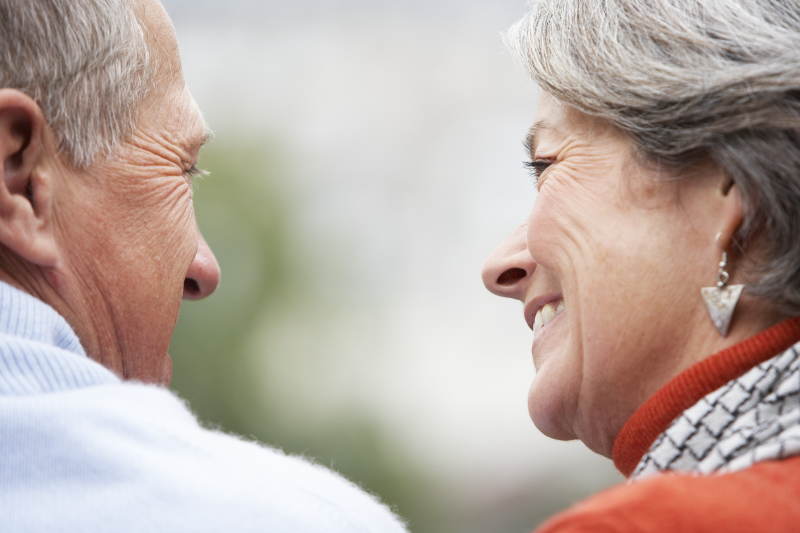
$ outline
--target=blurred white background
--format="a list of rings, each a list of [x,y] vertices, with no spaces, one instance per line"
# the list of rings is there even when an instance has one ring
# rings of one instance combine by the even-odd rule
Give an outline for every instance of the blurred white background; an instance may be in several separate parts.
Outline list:
[[[598,488],[622,480],[609,461],[586,450],[580,443],[555,442],[538,433],[527,415],[527,389],[533,375],[530,347],[532,336],[523,319],[521,304],[489,295],[480,281],[481,262],[526,216],[536,195],[521,162],[526,158],[521,142],[535,114],[538,90],[503,47],[501,33],[526,12],[526,3],[514,0],[365,1],[283,0],[168,0],[164,3],[176,26],[187,82],[216,135],[213,145],[268,145],[287,196],[288,230],[302,260],[308,291],[280,309],[263,312],[246,336],[252,374],[260,383],[257,401],[303,435],[342,417],[358,415],[378,428],[380,445],[391,455],[415,464],[441,487],[442,499],[499,514],[537,503],[536,498],[559,489],[564,495],[530,518],[486,523],[487,532],[532,530],[541,517]],[[223,281],[218,298],[248,290],[266,267],[245,258],[227,268],[222,256]],[[202,230],[213,235],[215,223],[198,216]],[[258,195],[260,169],[254,166],[250,184]],[[223,187],[227,176],[217,171],[208,179]],[[239,239],[258,239],[242,231]]]

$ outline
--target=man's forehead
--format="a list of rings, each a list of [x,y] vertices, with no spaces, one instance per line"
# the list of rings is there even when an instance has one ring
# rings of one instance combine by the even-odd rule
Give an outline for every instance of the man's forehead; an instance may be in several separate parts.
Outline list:
[[[151,44],[157,44],[164,51],[172,52],[171,48],[177,48],[174,30],[170,19],[166,11],[158,0],[136,0],[134,8],[136,14],[144,28],[146,38],[151,41]]]
[[[169,84],[182,81],[182,74],[177,37],[170,19],[163,7],[158,0],[137,0],[135,9],[142,26],[148,46],[151,52],[151,58],[157,70],[156,77],[163,83]]]
[[[197,105],[186,87],[179,89],[174,86],[166,96],[158,97],[146,107],[139,120],[139,129],[152,138],[159,138],[173,146],[190,157],[195,157],[200,148],[213,138],[213,132],[204,119]]]
[[[196,103],[186,87],[183,76],[177,40],[174,29],[168,15],[158,0],[136,0],[136,10],[145,32],[157,70],[156,74],[157,92],[153,95],[156,115],[149,115],[159,123],[163,124],[172,135],[177,135],[179,144],[185,144],[185,148],[192,152],[198,149],[212,138],[213,134],[203,117]]]

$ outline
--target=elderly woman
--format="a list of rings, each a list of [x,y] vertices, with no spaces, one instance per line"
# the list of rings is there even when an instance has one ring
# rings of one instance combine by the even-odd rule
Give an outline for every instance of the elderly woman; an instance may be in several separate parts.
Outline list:
[[[529,412],[538,429],[555,439],[581,439],[589,448],[611,459],[632,482],[602,493],[550,520],[541,531],[800,531],[800,332],[800,161],[800,3],[783,0],[544,0],[508,34],[508,43],[543,91],[528,142],[531,169],[538,193],[528,219],[489,258],[482,273],[485,284],[493,293],[523,301],[525,321],[533,331],[533,359],[537,372],[529,393]]]

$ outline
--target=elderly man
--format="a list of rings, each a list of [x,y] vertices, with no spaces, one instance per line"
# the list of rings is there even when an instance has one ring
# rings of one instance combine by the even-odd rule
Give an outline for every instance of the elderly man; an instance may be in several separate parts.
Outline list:
[[[181,301],[210,295],[219,281],[218,264],[197,229],[192,208],[192,177],[200,148],[209,134],[183,80],[176,39],[168,17],[157,0],[0,0],[0,155],[3,160],[0,199],[0,531],[138,531],[403,532],[403,526],[384,506],[336,474],[300,459],[201,428],[183,403],[157,384],[168,383],[172,369],[167,350]]]

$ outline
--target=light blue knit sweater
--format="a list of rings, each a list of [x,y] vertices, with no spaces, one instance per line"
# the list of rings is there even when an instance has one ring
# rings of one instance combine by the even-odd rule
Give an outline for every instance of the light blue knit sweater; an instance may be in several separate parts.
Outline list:
[[[0,282],[0,532],[139,532],[373,532],[400,533],[406,530],[397,518],[376,500],[328,469],[259,445],[202,428],[181,400],[162,387],[120,381],[114,374],[88,358],[71,328],[53,309],[29,295]]]

